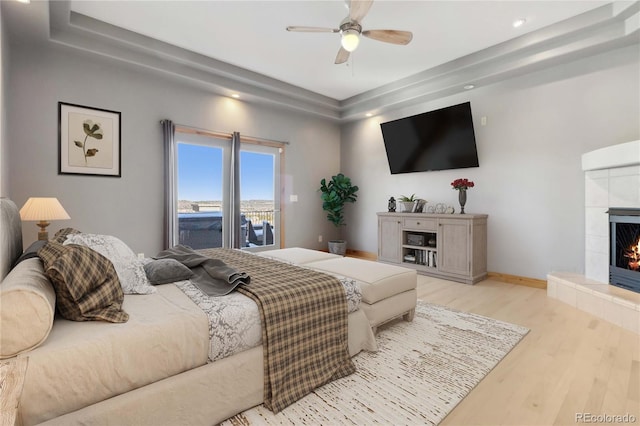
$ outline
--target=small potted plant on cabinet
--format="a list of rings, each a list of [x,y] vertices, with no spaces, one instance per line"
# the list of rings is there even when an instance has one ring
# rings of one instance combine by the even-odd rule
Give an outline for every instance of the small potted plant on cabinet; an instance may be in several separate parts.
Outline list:
[[[341,173],[332,176],[331,180],[322,179],[320,189],[323,209],[327,214],[327,219],[338,228],[345,225],[344,218],[344,208],[346,202],[354,203],[358,197],[356,193],[359,189],[358,186],[353,185],[350,178]],[[345,255],[347,242],[343,240],[332,240],[328,242],[329,251],[336,254]]]
[[[403,206],[403,212],[421,212],[423,207],[427,201],[417,197],[413,193],[410,197],[402,195],[399,199],[400,202]]]

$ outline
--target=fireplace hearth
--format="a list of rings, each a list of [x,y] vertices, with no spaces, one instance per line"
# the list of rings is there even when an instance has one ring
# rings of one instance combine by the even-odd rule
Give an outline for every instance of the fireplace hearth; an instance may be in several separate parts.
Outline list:
[[[583,275],[579,272],[552,272],[548,274],[547,291],[548,296],[617,325],[640,336],[640,292],[638,288],[640,277],[640,271],[634,270],[633,230],[637,225],[636,218],[640,218],[640,140],[602,148],[583,154],[582,165],[585,172],[585,270]],[[622,272],[622,279],[610,279],[610,265],[616,265],[618,272]],[[610,223],[608,212],[631,219]],[[619,223],[630,223],[631,230],[625,226],[618,228]],[[616,246],[612,249],[612,234],[616,240]],[[616,233],[610,232],[615,223]],[[618,243],[622,245],[619,252],[616,248]],[[610,285],[619,280],[622,284]],[[628,289],[635,285],[635,290]]]
[[[609,214],[610,232],[610,250],[609,283],[613,285],[634,291],[640,293],[640,209],[622,208],[610,208],[608,212]]]

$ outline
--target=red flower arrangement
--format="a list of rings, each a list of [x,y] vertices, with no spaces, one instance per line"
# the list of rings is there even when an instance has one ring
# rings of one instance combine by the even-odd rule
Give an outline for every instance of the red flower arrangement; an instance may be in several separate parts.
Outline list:
[[[455,180],[451,183],[453,189],[460,190],[466,190],[466,189],[474,187],[474,182],[469,180],[465,178],[465,179],[460,178]]]

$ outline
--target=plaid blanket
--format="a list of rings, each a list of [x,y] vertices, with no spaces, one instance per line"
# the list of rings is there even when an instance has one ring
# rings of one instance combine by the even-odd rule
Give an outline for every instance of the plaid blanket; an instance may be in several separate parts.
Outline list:
[[[347,306],[344,290],[338,279],[330,275],[231,249],[207,249],[199,251],[206,255],[221,260],[239,271],[248,273],[251,277],[250,285],[240,285],[236,290],[256,301],[261,313],[264,354],[264,406],[276,413],[318,387],[335,379],[354,373],[356,369],[349,356],[347,338]]]

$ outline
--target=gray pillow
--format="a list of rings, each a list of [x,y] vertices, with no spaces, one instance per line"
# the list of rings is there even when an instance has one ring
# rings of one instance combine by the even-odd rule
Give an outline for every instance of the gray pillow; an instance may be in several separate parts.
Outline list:
[[[37,240],[28,247],[16,261],[13,267],[17,266],[21,262],[28,259],[38,257],[37,251],[44,246],[48,242],[45,240]]]
[[[193,272],[187,267],[174,259],[157,259],[145,264],[144,267],[145,272],[151,284],[156,285],[165,284],[189,279],[193,276]]]

